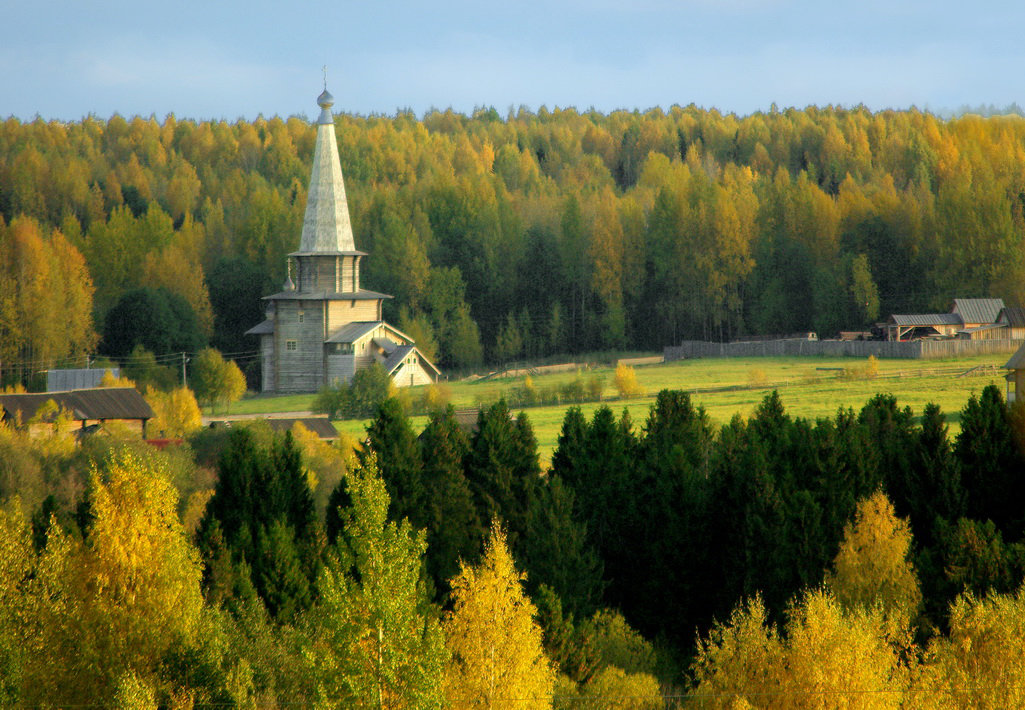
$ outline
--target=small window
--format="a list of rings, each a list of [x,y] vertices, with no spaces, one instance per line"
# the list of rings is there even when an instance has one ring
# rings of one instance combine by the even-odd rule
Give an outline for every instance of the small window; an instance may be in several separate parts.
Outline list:
[[[286,340],[286,351],[297,351],[297,340]]]
[[[299,310],[298,315],[298,322],[303,324],[304,320],[304,312]]]

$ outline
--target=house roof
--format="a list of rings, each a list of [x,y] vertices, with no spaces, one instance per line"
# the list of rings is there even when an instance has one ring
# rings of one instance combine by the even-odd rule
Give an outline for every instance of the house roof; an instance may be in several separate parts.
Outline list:
[[[1005,366],[1008,369],[1025,369],[1025,344],[1023,344],[1012,356]]]
[[[49,400],[53,400],[58,406],[70,412],[76,421],[88,420],[149,419],[154,417],[154,412],[136,389],[129,387],[122,388],[98,388],[49,393],[11,394],[0,394],[0,406],[6,417],[19,418],[23,423],[33,417],[40,407]]]
[[[272,418],[266,420],[272,430],[278,433],[289,431],[297,424],[301,424],[307,429],[313,433],[317,434],[321,439],[330,440],[337,439],[339,435],[338,431],[327,417],[308,417],[306,418]]]
[[[384,363],[384,368],[388,374],[392,374],[403,362],[407,355],[416,350],[415,346],[406,345],[404,346],[396,346],[390,353]]]
[[[961,298],[954,301],[952,312],[961,316],[964,323],[995,323],[1000,312],[1005,306],[1003,300],[998,298],[970,299]]]
[[[398,339],[413,342],[410,337],[385,321],[363,321],[361,322],[353,322],[342,326],[331,334],[324,342],[329,343],[353,343],[366,336],[381,326],[389,333],[393,335]],[[375,340],[391,342],[386,336]],[[382,344],[382,348],[389,352],[386,347]]]
[[[384,364],[384,368],[389,375],[393,374],[403,363],[406,357],[412,353],[416,354],[419,365],[429,372],[433,372],[433,375],[436,379],[440,374],[440,370],[427,359],[423,355],[414,345],[405,345],[403,346],[397,346],[388,356]]]
[[[342,326],[328,337],[325,342],[330,343],[353,343],[372,332],[380,325],[384,325],[384,321],[372,321],[370,322],[353,322]]]
[[[1025,327],[1025,308],[1008,306],[1003,308],[998,316],[997,320],[1003,322],[1007,323],[1010,327],[1019,328]]]
[[[890,321],[894,324],[900,326],[913,326],[917,327],[922,326],[951,325],[962,325],[962,319],[957,313],[943,313],[941,314],[895,314],[890,316]]]

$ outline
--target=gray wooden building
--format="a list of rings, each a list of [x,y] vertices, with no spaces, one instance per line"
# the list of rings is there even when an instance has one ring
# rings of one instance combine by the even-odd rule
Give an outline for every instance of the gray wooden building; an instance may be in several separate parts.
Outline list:
[[[326,90],[316,99],[322,110],[318,119],[313,165],[299,250],[288,255],[288,276],[281,292],[265,297],[267,318],[246,333],[260,337],[263,392],[311,392],[349,380],[356,371],[378,361],[400,387],[434,382],[441,372],[417,350],[413,340],[382,320],[382,302],[391,296],[360,288],[360,263],[367,254],[355,248],[331,111],[334,99]]]

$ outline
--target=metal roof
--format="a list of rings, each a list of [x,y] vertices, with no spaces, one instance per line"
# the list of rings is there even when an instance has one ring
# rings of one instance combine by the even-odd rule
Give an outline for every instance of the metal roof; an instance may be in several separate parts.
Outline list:
[[[998,298],[968,299],[954,299],[953,313],[960,315],[964,323],[992,323],[996,321],[1000,312],[1005,306],[1003,300]]]
[[[375,330],[378,326],[387,325],[382,321],[374,321],[372,322],[353,322],[342,326],[328,337],[325,341],[327,343],[353,343]]]
[[[416,354],[418,360],[418,364],[426,370],[434,373],[435,378],[440,375],[440,370],[427,359],[423,355],[414,345],[406,345],[404,346],[397,346],[395,350],[389,355],[384,364],[384,368],[390,376],[403,363],[405,358],[412,353]]]
[[[890,321],[894,324],[900,326],[925,326],[948,325],[962,325],[962,319],[957,313],[944,313],[942,314],[895,314],[890,316]]]
[[[355,248],[331,110],[333,99],[326,91],[317,100],[322,110],[317,122],[317,131],[312,170],[302,231],[299,252],[313,253],[328,252],[354,252]]]
[[[154,412],[136,389],[129,387],[121,388],[98,388],[49,393],[9,394],[0,394],[0,406],[6,417],[19,419],[26,423],[48,400],[52,400],[60,407],[72,413],[73,419],[77,421],[92,420],[146,420],[154,417]]]
[[[388,374],[392,374],[403,362],[407,355],[416,350],[414,346],[407,345],[405,346],[397,346],[388,356],[384,363],[384,368]]]

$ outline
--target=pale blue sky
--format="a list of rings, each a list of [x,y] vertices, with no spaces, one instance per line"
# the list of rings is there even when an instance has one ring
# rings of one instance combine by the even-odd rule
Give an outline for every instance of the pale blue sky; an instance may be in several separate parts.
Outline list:
[[[100,0],[0,0],[0,117],[76,119],[91,113],[103,118],[115,114],[206,119],[302,114],[314,116],[325,63],[337,111],[390,114],[405,106],[420,114],[432,106],[470,112],[475,106],[492,105],[504,115],[509,107],[594,107],[602,111],[691,104],[742,114],[778,107],[862,103],[873,109],[918,107],[941,111],[977,104],[1025,104],[1025,2],[918,0],[621,0],[393,1],[179,0],[159,3]]]

